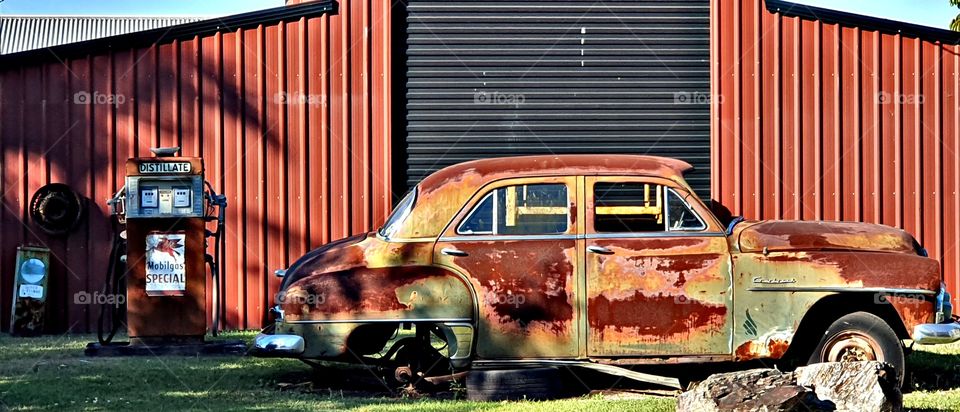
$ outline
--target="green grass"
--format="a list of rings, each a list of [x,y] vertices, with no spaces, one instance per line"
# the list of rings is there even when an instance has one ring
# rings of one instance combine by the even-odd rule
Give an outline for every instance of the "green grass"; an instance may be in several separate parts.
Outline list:
[[[342,382],[333,388],[311,387],[311,368],[298,361],[247,357],[184,357],[88,358],[83,355],[84,345],[95,338],[90,335],[70,335],[62,337],[21,338],[0,337],[0,410],[280,410],[328,410],[341,409],[363,411],[567,411],[598,410],[633,411],[673,411],[676,402],[672,397],[633,396],[629,399],[617,399],[596,395],[546,402],[505,402],[489,403],[436,399],[414,399],[391,396],[377,386],[376,379],[367,375],[366,390],[351,391],[350,376],[358,376],[361,381],[366,371],[357,369],[341,372],[334,370],[319,378],[325,382]],[[909,359],[911,372],[909,385],[916,390],[905,395],[905,407],[922,410],[960,410],[960,344],[919,348]],[[252,333],[231,333],[226,338],[251,339]]]
[[[342,389],[308,389],[303,386],[282,390],[282,384],[296,384],[310,381],[312,369],[299,361],[248,357],[180,357],[88,358],[83,355],[83,347],[96,337],[89,335],[72,335],[64,337],[18,338],[0,337],[0,410],[245,410],[328,410],[341,409],[363,411],[463,411],[473,410],[496,411],[568,411],[591,410],[646,411],[672,411],[675,405],[672,398],[646,396],[628,400],[610,400],[595,396],[545,402],[508,402],[488,403],[448,400],[392,397],[375,387],[359,396]],[[251,333],[235,334],[226,337],[251,339]],[[337,375],[324,380],[338,380]],[[366,373],[352,369],[351,373]]]

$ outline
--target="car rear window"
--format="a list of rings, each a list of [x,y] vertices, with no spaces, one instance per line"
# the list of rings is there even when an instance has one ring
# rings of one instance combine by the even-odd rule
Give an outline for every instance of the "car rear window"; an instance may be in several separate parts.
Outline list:
[[[660,185],[640,182],[596,182],[594,186],[594,231],[599,232],[652,232],[675,231],[695,231],[704,229],[705,225],[699,217],[690,207],[674,190]]]

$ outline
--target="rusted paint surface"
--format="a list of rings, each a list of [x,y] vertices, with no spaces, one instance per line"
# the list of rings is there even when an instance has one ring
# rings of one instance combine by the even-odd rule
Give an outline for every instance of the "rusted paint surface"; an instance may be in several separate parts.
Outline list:
[[[448,240],[457,236],[454,224],[450,225],[436,245],[434,258],[436,264],[449,267],[469,277],[477,293],[478,313],[478,355],[487,358],[508,357],[573,357],[579,353],[579,307],[581,292],[577,282],[580,264],[577,255],[577,243],[573,238],[511,241],[471,241],[468,236]],[[576,234],[577,199],[576,178],[572,176],[535,178],[511,176],[515,179],[501,180],[508,176],[493,172],[491,168],[486,178],[497,182],[470,195],[469,201],[452,221],[459,222],[486,193],[499,187],[532,183],[562,183],[567,185],[570,214],[566,235]],[[446,247],[451,247],[469,254],[464,257],[451,257],[438,252]],[[523,173],[536,174],[535,166],[524,166],[532,168]],[[482,166],[494,160],[471,162]]]
[[[287,294],[299,302],[282,304],[287,318],[276,327],[309,337],[308,352],[338,356],[348,349],[347,339],[367,319],[410,320],[458,317],[476,325],[476,355],[485,359],[526,358],[591,358],[602,362],[643,363],[642,357],[662,357],[745,360],[782,357],[787,351],[804,316],[821,299],[839,293],[876,293],[877,304],[891,305],[908,328],[932,318],[933,305],[922,292],[936,290],[940,282],[938,262],[915,253],[911,237],[896,229],[858,223],[741,222],[729,237],[699,199],[687,198],[692,208],[704,218],[707,228],[701,232],[597,233],[594,226],[593,184],[608,181],[635,181],[666,185],[685,195],[689,189],[665,176],[638,176],[608,168],[589,175],[554,175],[552,170],[529,169],[478,173],[501,160],[471,162],[472,167],[452,179],[429,178],[421,184],[418,200],[401,229],[446,228],[432,237],[389,241],[374,234],[347,239],[308,254],[288,272]],[[527,236],[457,234],[456,227],[489,192],[507,186],[546,183],[566,185],[569,211],[567,231],[559,234]],[[890,293],[862,289],[915,290],[917,295],[889,302],[882,300]],[[304,320],[339,320],[337,326],[297,324]],[[320,305],[299,303],[318,295],[326,297]],[[418,222],[415,216],[427,216],[439,222]],[[599,253],[590,252],[590,245],[607,249]],[[572,165],[590,157],[570,157]],[[462,204],[445,204],[463,196]]]
[[[589,331],[588,348],[591,356],[609,356],[631,354],[711,354],[728,352],[729,336],[731,329],[729,267],[726,239],[722,237],[682,238],[622,239],[588,239],[586,244],[605,247],[614,252],[609,255],[587,254],[586,266]]]
[[[394,200],[391,191],[391,35],[391,3],[371,0],[339,0],[333,14],[316,13],[262,20],[241,26],[136,44],[115,37],[116,47],[79,49],[76,45],[52,49],[41,58],[19,61],[7,56],[0,70],[0,142],[3,146],[0,211],[0,267],[12,268],[17,244],[47,244],[52,251],[47,331],[91,332],[96,329],[97,305],[73,305],[74,293],[101,291],[113,236],[105,203],[122,185],[126,158],[149,155],[149,147],[180,145],[184,156],[203,156],[207,169],[206,177],[228,201],[224,266],[226,293],[221,299],[226,315],[221,324],[230,329],[257,329],[264,326],[280,282],[271,272],[287,266],[310,249],[355,233],[363,233],[382,223]],[[50,182],[67,183],[87,200],[88,218],[68,237],[52,237],[36,229],[27,217],[28,202],[36,189]],[[12,272],[0,270],[0,301],[11,303]],[[0,326],[8,328],[11,305],[0,305]],[[77,99],[78,94],[90,96],[86,104]],[[112,96],[117,104],[100,104],[106,99]]]
[[[586,253],[585,270],[587,288],[588,352],[591,356],[613,356],[631,354],[675,354],[696,355],[728,353],[732,316],[729,310],[732,298],[729,274],[729,249],[726,237],[708,235],[720,233],[720,226],[702,203],[694,197],[687,200],[708,226],[703,237],[670,237],[669,233],[661,237],[586,239],[585,246],[601,246],[613,251],[608,255]],[[586,218],[583,227],[588,236],[597,232],[594,228],[593,185],[609,178],[588,177],[585,182]],[[625,173],[623,177],[610,178],[614,181],[630,181],[658,184],[674,188],[680,194],[688,193],[689,189],[671,179],[656,177],[641,177]]]
[[[469,256],[452,259],[450,263],[470,276],[477,290],[479,307],[478,354],[483,357],[534,357],[571,356],[576,354],[578,331],[576,308],[577,297],[576,274],[576,244],[574,240],[543,240],[508,242],[472,242],[438,243],[438,248],[452,246],[469,254]]]
[[[744,361],[763,358],[779,359],[783,357],[789,347],[792,336],[784,337],[773,337],[757,340],[759,341],[747,341],[736,348],[734,355],[734,359],[740,361]]]
[[[907,331],[912,331],[913,325],[932,322],[934,308],[929,296],[917,295],[890,295],[885,292],[859,292],[861,288],[925,290],[930,291],[937,290],[940,283],[939,263],[926,257],[896,252],[824,251],[797,251],[799,252],[734,253],[735,293],[734,311],[737,316],[734,335],[735,357],[741,360],[770,357],[777,353],[772,346],[774,341],[791,341],[805,313],[822,298],[837,293],[858,293],[876,305],[891,305],[898,314]],[[802,292],[789,291],[793,288],[801,288]],[[896,330],[900,325],[892,325]]]
[[[915,237],[941,265],[955,307],[960,307],[960,178],[960,101],[960,46],[951,41],[840,22],[795,16],[786,10],[773,8],[764,0],[711,0],[711,84],[712,198],[735,214],[751,219],[779,219],[873,222],[904,229]]]
[[[286,288],[276,296],[284,312],[285,321],[317,321],[351,319],[457,318],[472,318],[472,293],[463,279],[447,270],[430,265],[433,244],[429,242],[417,243],[387,242],[372,234],[356,242],[346,242],[316,254],[294,269]]]
[[[544,156],[526,156],[470,161],[447,167],[430,175],[421,182],[420,198],[431,206],[412,211],[411,217],[412,225],[396,235],[402,238],[436,237],[465,202],[471,198],[482,185],[501,179],[529,176],[623,175],[632,176],[644,175],[660,177],[684,186],[691,192],[682,177],[683,172],[693,168],[688,163],[675,159],[652,156],[614,155],[550,155]]]
[[[858,250],[892,252],[916,254],[912,237],[904,231],[893,227],[852,222],[796,221],[767,221],[755,224],[750,222],[740,223],[746,226],[739,234],[739,245],[742,252],[778,251],[823,250]]]
[[[934,314],[935,308],[931,297],[913,294],[898,294],[896,295],[887,295],[883,297],[882,301],[889,302],[895,309],[900,316],[904,323],[905,329],[908,333],[912,333],[916,325],[935,322]]]
[[[921,256],[886,253],[871,253],[844,251],[820,251],[802,252],[772,252],[767,255],[759,254],[750,257],[751,261],[744,261],[735,269],[739,272],[751,277],[751,281],[757,286],[773,286],[777,285],[802,287],[895,288],[937,290],[940,284],[939,264],[935,261]]]

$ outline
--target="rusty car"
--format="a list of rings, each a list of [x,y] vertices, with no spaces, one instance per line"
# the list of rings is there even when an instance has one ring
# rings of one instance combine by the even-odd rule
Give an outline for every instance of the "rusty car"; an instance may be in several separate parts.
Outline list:
[[[936,344],[960,340],[960,324],[955,322],[939,265],[908,232],[887,226],[852,222],[719,220],[683,178],[692,165],[680,160],[651,156],[617,155],[558,155],[497,158],[471,161],[447,167],[425,178],[401,200],[380,230],[339,240],[311,251],[284,270],[273,324],[254,339],[259,355],[361,363],[388,369],[398,382],[466,371],[532,371],[561,366],[581,367],[675,387],[678,381],[635,372],[635,365],[799,359],[799,363],[878,359],[893,365],[902,377],[907,343]],[[527,380],[501,378],[494,380],[524,391]]]

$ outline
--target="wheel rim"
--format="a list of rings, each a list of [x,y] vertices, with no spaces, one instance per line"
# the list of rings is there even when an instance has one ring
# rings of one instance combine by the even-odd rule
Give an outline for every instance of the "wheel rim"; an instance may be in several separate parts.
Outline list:
[[[850,331],[837,334],[825,344],[821,353],[821,361],[828,362],[884,361],[882,351],[878,350],[879,346],[877,342],[871,337],[859,332]]]

